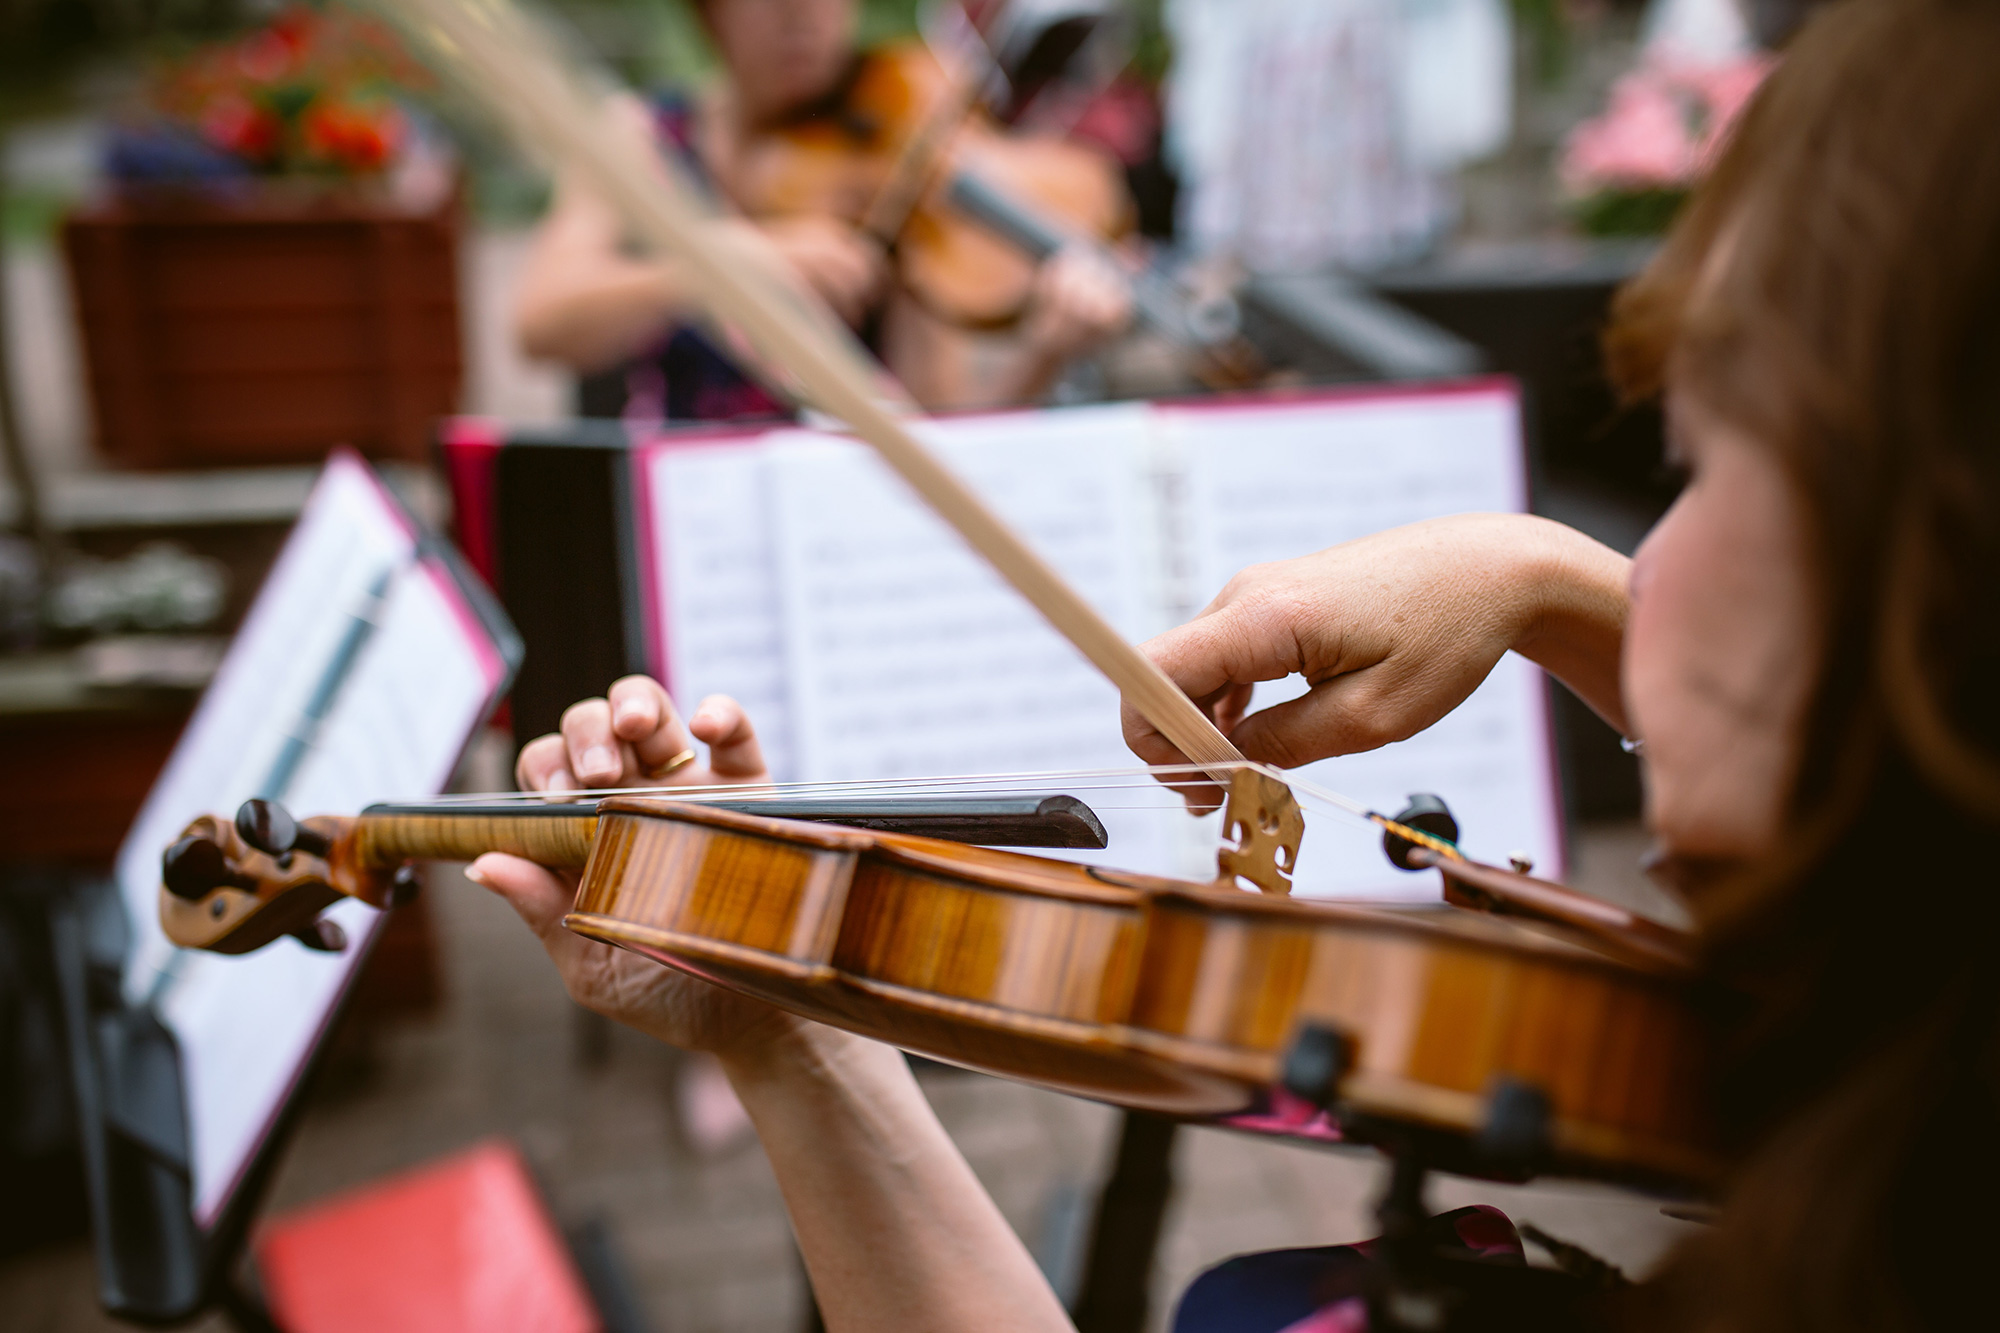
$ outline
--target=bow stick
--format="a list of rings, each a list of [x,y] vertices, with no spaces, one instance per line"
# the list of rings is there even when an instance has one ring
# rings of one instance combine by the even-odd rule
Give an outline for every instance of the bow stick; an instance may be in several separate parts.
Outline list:
[[[559,51],[561,45],[509,0],[404,0],[379,8],[413,35],[433,64],[448,72],[512,130],[518,140],[582,179],[618,212],[639,240],[682,261],[704,310],[740,331],[761,357],[790,375],[806,400],[863,439],[1006,580],[1115,685],[1147,721],[1225,786],[1243,756],[1187,696],[1085,601],[907,427],[900,411],[878,396],[878,374],[854,335],[730,236],[709,214],[691,187],[643,136],[603,113],[604,98]],[[1282,802],[1296,818],[1296,807],[1286,790]]]

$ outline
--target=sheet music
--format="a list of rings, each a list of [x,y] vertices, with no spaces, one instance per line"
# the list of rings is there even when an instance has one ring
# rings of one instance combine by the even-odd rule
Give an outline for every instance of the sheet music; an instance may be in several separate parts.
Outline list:
[[[865,447],[798,432],[770,443],[771,511],[798,772],[807,781],[1114,767],[1132,762],[1119,733],[1117,691]],[[1096,608],[1128,637],[1144,637],[1164,626],[1158,517],[1150,503],[1149,414],[1141,405],[1124,405],[927,423],[922,434]],[[1134,869],[1171,869],[1174,839],[1155,825],[1177,814],[1102,809],[1113,847],[1099,858]]]
[[[288,938],[241,957],[174,951],[158,927],[159,855],[195,814],[228,811],[263,786],[290,731],[376,579],[393,571],[376,623],[282,799],[298,814],[352,813],[371,801],[428,796],[441,789],[505,671],[447,573],[417,556],[415,538],[363,464],[343,453],[330,462],[218,673],[121,848],[117,876],[135,936],[126,976],[128,998],[142,1002],[170,965],[176,974],[159,997],[160,1014],[180,1045],[190,1131],[196,1220],[212,1224],[284,1102],[381,915],[358,903],[342,903],[331,912],[354,944],[344,954],[316,954]]]
[[[1527,501],[1517,398],[1510,386],[1464,391],[1337,399],[1317,403],[1161,410],[1163,433],[1186,469],[1187,520],[1194,582],[1191,611],[1200,609],[1241,567],[1293,557],[1395,526],[1457,512],[1525,511]],[[1511,653],[1462,706],[1426,732],[1371,753],[1323,761],[1298,770],[1303,778],[1393,815],[1412,791],[1443,795],[1459,819],[1465,846],[1474,856],[1503,863],[1511,851],[1526,851],[1544,874],[1560,875],[1563,851],[1542,673]],[[1305,845],[1295,884],[1300,896],[1435,897],[1434,876],[1407,876],[1385,863],[1377,839],[1363,831],[1337,832],[1322,822]],[[1302,678],[1258,686],[1252,707],[1267,707],[1305,692]]]
[[[711,444],[654,446],[638,459],[652,552],[653,660],[681,709],[691,712],[703,697],[719,693],[734,696],[753,719],[767,764],[780,781],[795,778],[790,698],[785,675],[783,615],[768,510],[768,456],[761,444],[742,441]]]
[[[809,431],[784,431],[753,441],[657,448],[641,465],[650,497],[659,652],[686,707],[708,692],[734,693],[753,712],[781,778],[821,780],[1126,767],[1133,762],[1118,733],[1116,692],[862,445]],[[946,420],[923,425],[924,436],[1127,636],[1141,640],[1194,613],[1242,566],[1306,553],[1381,529],[1448,513],[1526,508],[1517,400],[1505,385],[1185,409],[1129,405]],[[1438,791],[1460,816],[1470,849],[1493,860],[1524,850],[1546,871],[1560,871],[1562,846],[1541,673],[1512,657],[1455,713],[1423,735],[1375,753],[1310,766],[1303,777],[1393,814],[1410,791]],[[1324,896],[1433,897],[1434,881],[1389,868],[1372,831],[1319,821],[1300,867],[1300,892]],[[1103,811],[1114,842],[1101,860],[1139,870],[1204,877],[1212,865],[1214,826],[1162,812]],[[1260,686],[1257,707],[1295,695],[1303,682]]]

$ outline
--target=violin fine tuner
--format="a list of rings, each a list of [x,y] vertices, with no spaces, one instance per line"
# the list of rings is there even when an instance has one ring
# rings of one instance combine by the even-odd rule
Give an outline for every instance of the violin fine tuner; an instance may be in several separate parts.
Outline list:
[[[1431,836],[1447,843],[1456,844],[1461,834],[1457,820],[1441,797],[1430,793],[1411,793],[1403,810],[1394,817],[1393,823]],[[1419,851],[1418,844],[1392,830],[1385,830],[1382,839],[1384,853],[1392,863],[1403,870],[1412,871],[1430,868],[1435,862],[1413,855]]]

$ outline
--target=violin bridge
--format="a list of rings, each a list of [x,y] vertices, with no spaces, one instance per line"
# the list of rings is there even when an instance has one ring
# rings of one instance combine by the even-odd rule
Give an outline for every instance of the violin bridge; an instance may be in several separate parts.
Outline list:
[[[1231,777],[1222,830],[1223,844],[1218,853],[1218,884],[1234,888],[1243,879],[1267,894],[1289,895],[1304,827],[1303,815],[1287,785],[1265,773],[1247,768],[1236,770]]]

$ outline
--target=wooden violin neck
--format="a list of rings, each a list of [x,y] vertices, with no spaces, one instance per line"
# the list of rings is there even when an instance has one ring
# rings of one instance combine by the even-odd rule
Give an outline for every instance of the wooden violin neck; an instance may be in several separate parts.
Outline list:
[[[573,812],[560,806],[518,808],[502,812],[421,811],[416,809],[368,811],[353,820],[347,836],[355,865],[371,872],[387,871],[411,860],[470,861],[489,852],[509,853],[554,868],[579,869],[585,864],[597,822],[594,801]]]

